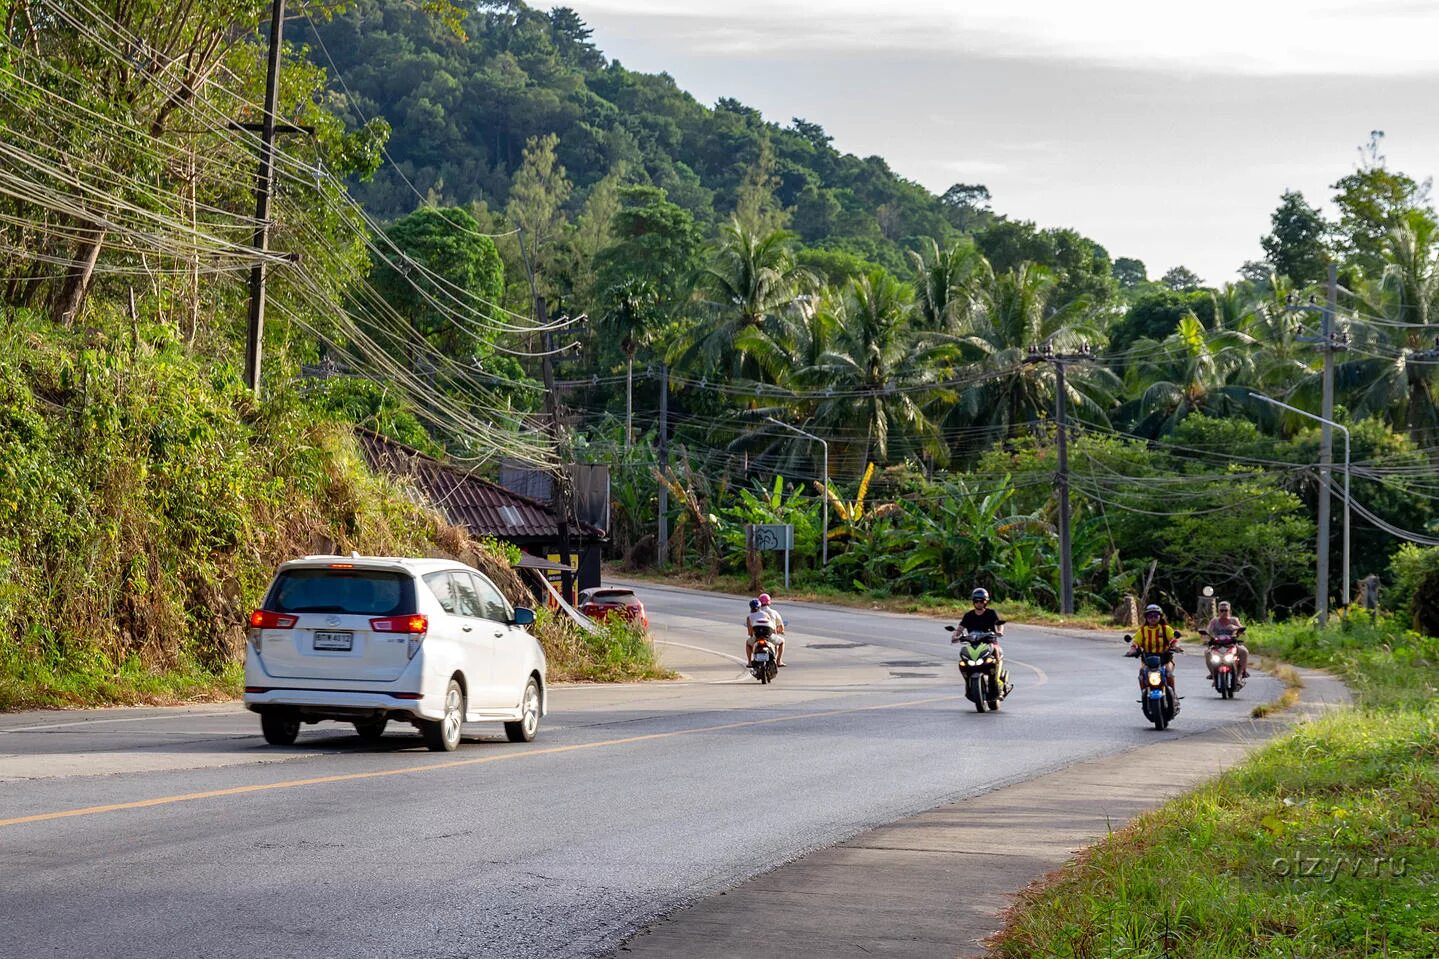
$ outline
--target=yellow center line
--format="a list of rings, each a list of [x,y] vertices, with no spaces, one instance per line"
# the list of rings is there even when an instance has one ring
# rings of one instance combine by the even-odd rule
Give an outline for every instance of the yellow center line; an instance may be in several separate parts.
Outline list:
[[[267,791],[422,773],[480,765],[502,761],[613,747],[689,735],[881,710],[895,709],[956,700],[957,696],[944,696],[918,700],[784,716],[633,736],[609,740],[536,749],[518,750],[481,757],[397,768],[241,786],[119,803],[37,814],[0,820],[0,828],[84,816],[88,816],[168,805],[191,801],[229,797]]]

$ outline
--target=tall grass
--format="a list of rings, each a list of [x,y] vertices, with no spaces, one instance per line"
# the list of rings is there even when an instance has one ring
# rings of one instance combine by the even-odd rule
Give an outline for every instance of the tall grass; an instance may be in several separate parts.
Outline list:
[[[1050,883],[1025,894],[992,949],[1005,957],[1172,957],[1176,959],[1384,957],[1426,959],[1439,955],[1439,707],[1434,700],[1439,674],[1439,641],[1402,630],[1392,622],[1350,618],[1319,632],[1306,622],[1256,628],[1248,635],[1256,651],[1337,671],[1353,684],[1359,705],[1299,727],[1212,783],[1137,820],[1087,853]]]

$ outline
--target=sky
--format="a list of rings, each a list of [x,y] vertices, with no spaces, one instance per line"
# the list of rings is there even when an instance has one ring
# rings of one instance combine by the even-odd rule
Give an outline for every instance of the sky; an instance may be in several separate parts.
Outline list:
[[[566,0],[594,31],[593,40],[606,55],[637,71],[666,73],[704,104],[731,96],[784,125],[796,116],[822,125],[842,152],[883,156],[894,171],[939,193],[955,182],[985,184],[997,212],[1048,227],[1072,227],[1106,247],[1112,257],[1139,257],[1153,278],[1184,264],[1212,284],[1233,280],[1242,262],[1263,257],[1259,244],[1283,190],[1296,189],[1329,213],[1333,183],[1354,168],[1372,130],[1382,130],[1387,165],[1422,180],[1439,171],[1439,56],[1439,0],[1088,0],[869,0]]]

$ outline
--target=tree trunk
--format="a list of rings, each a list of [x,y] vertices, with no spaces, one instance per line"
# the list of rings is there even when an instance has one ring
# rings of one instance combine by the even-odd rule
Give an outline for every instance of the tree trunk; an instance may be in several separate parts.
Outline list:
[[[78,245],[73,257],[74,265],[69,269],[54,305],[53,319],[57,324],[67,327],[72,326],[83,304],[106,234],[105,228],[92,224],[88,229],[89,237]]]

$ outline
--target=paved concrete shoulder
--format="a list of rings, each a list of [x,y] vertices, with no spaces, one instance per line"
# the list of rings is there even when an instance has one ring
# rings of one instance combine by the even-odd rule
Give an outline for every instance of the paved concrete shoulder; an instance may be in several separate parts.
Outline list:
[[[1300,706],[1282,715],[1136,748],[925,812],[809,855],[673,915],[641,932],[612,955],[635,959],[718,959],[892,957],[949,959],[983,953],[982,941],[1000,928],[1000,916],[1019,890],[1067,862],[1075,853],[1141,813],[1241,762],[1251,750],[1294,722],[1349,702],[1344,685],[1321,672],[1300,670],[1305,686]]]

